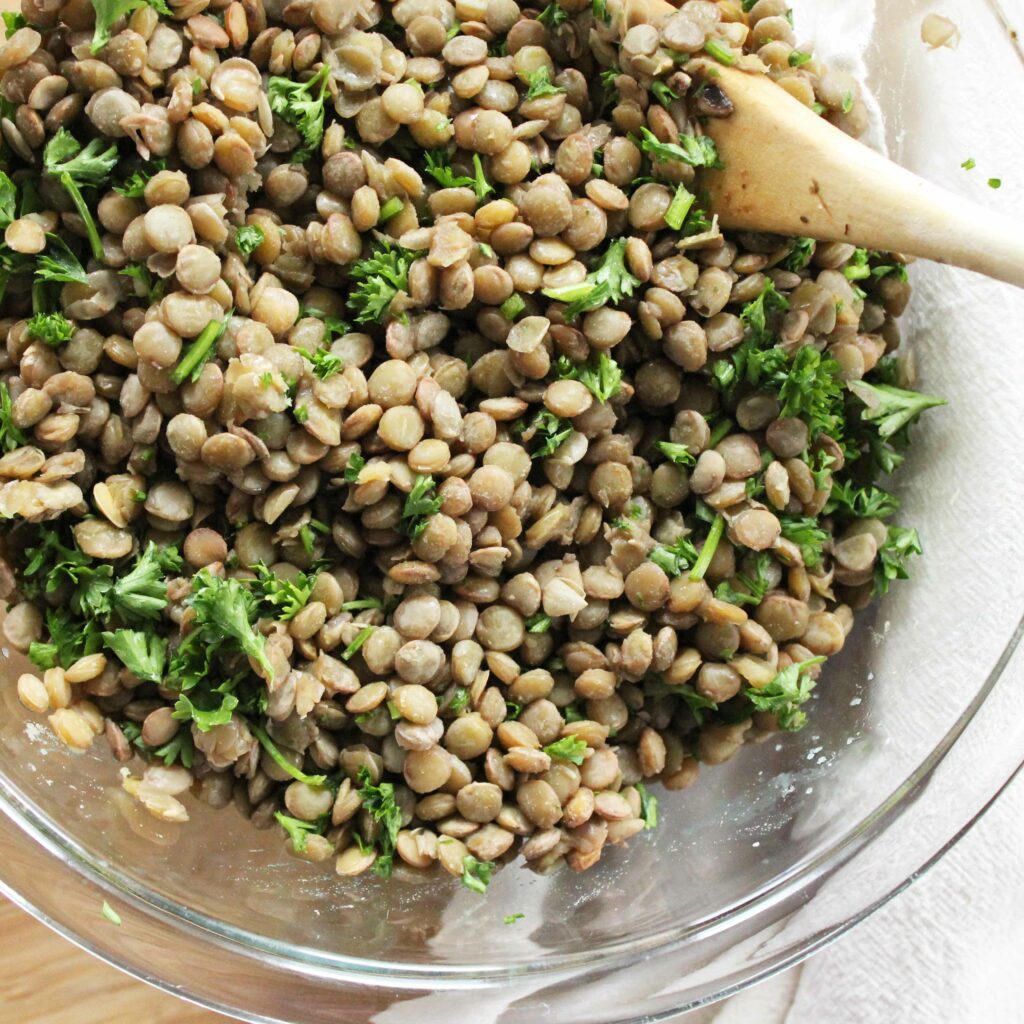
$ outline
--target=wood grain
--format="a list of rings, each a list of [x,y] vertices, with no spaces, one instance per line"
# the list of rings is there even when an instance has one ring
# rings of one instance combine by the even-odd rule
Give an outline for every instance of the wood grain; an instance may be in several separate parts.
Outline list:
[[[196,1007],[135,980],[78,949],[7,901],[0,898],[0,1021],[22,1024],[228,1024],[229,1018]]]

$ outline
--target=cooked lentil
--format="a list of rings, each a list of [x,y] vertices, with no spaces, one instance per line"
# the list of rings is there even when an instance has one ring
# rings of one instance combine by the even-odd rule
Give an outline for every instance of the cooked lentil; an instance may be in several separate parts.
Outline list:
[[[713,57],[765,74],[853,136],[867,125],[856,83],[796,49],[782,0],[688,0],[663,25],[623,27],[618,0],[532,9],[508,0],[462,7],[443,0],[293,4],[193,4],[165,16],[149,5],[109,23],[110,5],[89,5],[24,0],[0,52],[8,163],[0,178],[2,337],[0,460],[8,642],[39,668],[16,679],[17,697],[73,751],[104,734],[116,761],[145,763],[123,786],[161,820],[187,821],[187,793],[218,808],[231,802],[259,828],[278,821],[294,854],[350,875],[441,867],[482,892],[495,862],[518,849],[533,869],[584,868],[658,819],[645,779],[676,791],[772,730],[797,730],[823,660],[842,649],[856,611],[906,573],[905,558],[921,551],[915,530],[885,524],[900,502],[876,483],[899,464],[909,422],[938,400],[903,390],[894,351],[910,289],[899,257],[805,239],[723,232],[698,199],[694,170],[717,159],[700,122],[733,109],[713,78]],[[948,45],[948,30],[926,27],[927,42]]]

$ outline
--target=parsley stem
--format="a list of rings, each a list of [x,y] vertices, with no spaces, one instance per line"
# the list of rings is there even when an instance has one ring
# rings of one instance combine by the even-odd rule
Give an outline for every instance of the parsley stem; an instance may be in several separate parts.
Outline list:
[[[711,432],[708,444],[706,450],[714,448],[732,429],[734,425],[731,419],[725,418],[719,422]]]
[[[689,578],[692,581],[702,580],[709,566],[723,534],[725,523],[723,516],[719,513],[715,517],[703,546],[700,551],[699,556],[690,573]]]
[[[172,372],[171,377],[173,382],[179,386],[207,361],[214,345],[226,328],[229,318],[233,313],[233,309],[221,320],[211,321],[195,339]]]
[[[310,776],[306,774],[287,760],[271,739],[263,727],[250,723],[250,729],[271,758],[279,767],[296,780],[315,787],[321,787],[327,784],[327,777],[323,775]]]
[[[76,184],[68,172],[62,172],[59,176],[59,180],[69,195],[76,209],[84,224],[94,258],[102,262],[104,258],[104,252],[101,238],[90,210]]]

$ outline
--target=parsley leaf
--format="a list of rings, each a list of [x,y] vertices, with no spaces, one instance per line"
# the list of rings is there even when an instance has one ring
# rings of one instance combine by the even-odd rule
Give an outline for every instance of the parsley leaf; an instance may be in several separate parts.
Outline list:
[[[730,581],[722,581],[715,590],[715,598],[737,605],[748,604],[754,606],[759,605],[770,587],[770,579],[766,573],[772,557],[766,552],[757,552],[752,559],[752,573],[737,573],[733,579],[745,588],[744,592],[736,590]]]
[[[425,171],[443,188],[474,187],[474,178],[463,175],[456,175],[448,160],[446,152],[442,150],[427,150],[425,154]]]
[[[442,498],[434,493],[435,485],[433,477],[418,475],[412,489],[407,495],[401,516],[401,527],[404,533],[414,540],[420,536],[426,528],[430,518],[438,512],[443,502]]]
[[[545,64],[541,64],[534,71],[524,73],[528,89],[525,99],[528,100],[549,95],[557,95],[566,91],[564,87],[552,85],[550,68]]]
[[[196,615],[193,628],[202,630],[202,637],[208,646],[218,648],[227,643],[256,661],[269,676],[273,676],[273,667],[266,655],[264,637],[253,628],[250,619],[253,610],[254,598],[241,580],[235,579],[223,579],[214,575],[207,569],[203,569],[192,578],[193,591],[187,602],[194,610]]]
[[[272,111],[282,119],[296,128],[304,144],[291,155],[294,162],[302,162],[318,151],[324,135],[325,100],[330,69],[325,63],[310,79],[303,83],[273,75],[267,81],[267,93]]]
[[[12,414],[12,402],[6,383],[0,381],[0,449],[7,453],[27,444],[27,439],[20,429],[13,423]]]
[[[101,634],[105,646],[112,651],[125,666],[140,679],[158,684],[163,682],[167,645],[167,640],[154,633],[124,629],[119,629],[114,631],[105,631]]]
[[[815,517],[803,517],[779,515],[782,536],[799,546],[805,566],[812,569],[822,562],[824,545],[829,539],[827,532],[819,526]]]
[[[485,894],[493,873],[496,867],[494,861],[481,861],[469,853],[463,857],[463,866],[462,883],[469,889],[480,894]]]
[[[147,267],[140,263],[130,263],[118,271],[119,274],[130,277],[139,282],[145,290],[147,299],[151,304],[160,301],[166,290],[166,282],[159,278],[154,279]]]
[[[171,17],[172,12],[164,0],[91,0],[95,13],[95,26],[90,50],[94,54],[101,50],[110,40],[112,26],[119,20],[138,8],[144,7],[147,3],[160,14]]]
[[[283,828],[291,842],[293,850],[297,853],[305,852],[307,848],[309,835],[322,835],[326,826],[327,816],[317,821],[307,821],[292,817],[280,812],[275,812],[274,818]]]
[[[248,582],[257,602],[257,611],[281,621],[289,621],[307,604],[312,592],[316,577],[300,572],[292,579],[281,577],[274,573],[264,563],[258,563],[252,567],[256,574],[256,579]]]
[[[948,404],[945,399],[884,384],[874,385],[861,380],[849,382],[848,389],[864,403],[865,408],[861,415],[864,420],[874,424],[881,439],[887,439],[918,418],[926,409]]]
[[[382,237],[374,245],[369,256],[356,262],[349,271],[350,278],[358,283],[348,296],[348,306],[355,314],[355,320],[360,323],[382,323],[390,313],[391,304],[400,292],[404,293],[408,286],[408,274],[411,264],[422,254],[404,248],[388,239]]]
[[[573,363],[565,356],[560,356],[556,363],[555,371],[559,379],[567,379],[578,380],[587,387],[599,402],[606,402],[621,391],[622,371],[616,361],[605,352],[598,354],[596,364],[593,360],[580,364]]]
[[[741,312],[740,319],[747,329],[748,336],[760,345],[772,339],[773,333],[769,328],[769,318],[771,314],[786,311],[789,307],[788,300],[777,291],[774,281],[767,279],[759,295],[753,300],[747,303]]]
[[[714,141],[709,136],[680,135],[678,143],[662,143],[648,127],[642,127],[639,144],[642,151],[655,162],[679,161],[692,167],[722,168]]]
[[[37,313],[27,322],[26,331],[29,337],[35,338],[55,348],[69,341],[74,333],[75,327],[61,312],[52,313]]]
[[[895,526],[889,526],[886,541],[879,550],[875,572],[873,592],[877,595],[887,593],[891,582],[898,579],[909,579],[909,574],[906,568],[906,561],[910,556],[923,553],[917,529]]]
[[[86,229],[93,255],[98,260],[103,260],[104,254],[101,237],[92,213],[81,192],[80,187],[98,186],[106,182],[118,160],[117,146],[112,141],[107,146],[102,139],[92,139],[84,148],[65,128],[60,128],[54,136],[48,141],[44,150],[43,161],[45,172],[56,178],[68,193]]]
[[[886,518],[894,514],[900,508],[900,499],[895,495],[874,485],[859,487],[849,480],[834,482],[825,511],[827,515],[836,513],[853,518]]]
[[[661,568],[670,577],[676,577],[696,564],[699,556],[694,543],[684,536],[679,536],[671,546],[661,545],[656,546],[648,555],[648,559]]]
[[[37,281],[88,284],[88,278],[82,264],[63,240],[54,235],[47,235],[48,251],[40,255],[37,259],[35,275]]]
[[[541,611],[525,619],[526,632],[536,634],[545,634],[550,630],[552,623],[552,618]]]
[[[799,707],[808,700],[815,685],[814,679],[809,674],[808,669],[825,661],[825,657],[819,656],[800,662],[794,662],[775,676],[773,680],[760,688],[748,687],[743,691],[755,708],[776,715],[780,729],[792,732],[801,730],[807,722],[807,715]]]
[[[620,302],[623,297],[631,296],[641,282],[626,269],[625,258],[626,239],[619,238],[612,241],[597,267],[581,283],[544,289],[542,294],[556,301],[568,304],[564,312],[564,319],[569,323],[582,313]]]
[[[543,751],[552,758],[569,761],[577,765],[582,765],[587,747],[586,741],[579,737],[572,735],[567,735],[554,742],[544,746]]]
[[[237,229],[235,236],[235,246],[242,255],[248,256],[265,241],[265,233],[259,225],[247,224]]]
[[[127,619],[159,620],[163,609],[168,605],[166,578],[168,572],[180,570],[183,563],[176,547],[159,548],[152,540],[140,555],[134,567],[124,576],[115,581],[110,593],[111,609]]]
[[[640,797],[641,803],[641,817],[644,821],[645,829],[650,829],[655,828],[658,824],[658,801],[656,797],[648,791],[647,787],[641,782],[633,785]]]
[[[366,466],[366,461],[360,451],[353,451],[348,458],[346,466],[343,472],[344,479],[351,484],[356,484],[362,469]]]
[[[542,444],[531,455],[531,459],[541,459],[552,455],[571,434],[573,430],[572,423],[547,410],[542,410],[536,416],[532,422],[529,429],[533,431],[533,438],[541,438]]]
[[[327,348],[321,348],[312,353],[304,347],[296,348],[312,365],[313,373],[318,379],[325,380],[332,376],[343,368],[345,362],[341,357],[334,354]]]
[[[696,463],[696,458],[689,450],[685,444],[676,443],[664,441],[656,442],[655,447],[673,463],[680,466],[694,466]]]
[[[808,237],[798,237],[792,240],[792,247],[789,254],[782,263],[785,268],[794,272],[804,269],[808,266],[816,248],[816,241]]]
[[[395,800],[395,788],[393,783],[387,782],[374,783],[368,768],[364,765],[359,770],[357,776],[360,787],[357,792],[362,801],[363,809],[380,827],[378,838],[379,852],[372,870],[382,877],[388,878],[392,871],[395,848],[398,834],[402,826],[402,812]]]
[[[555,2],[550,2],[538,15],[536,20],[549,28],[553,28],[559,26],[567,20],[569,16],[568,11],[560,6]]]

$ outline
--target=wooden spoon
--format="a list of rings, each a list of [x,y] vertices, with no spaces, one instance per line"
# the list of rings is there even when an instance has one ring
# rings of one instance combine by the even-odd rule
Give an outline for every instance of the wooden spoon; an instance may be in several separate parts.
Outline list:
[[[729,117],[709,118],[705,129],[715,142],[725,169],[703,171],[701,181],[722,227],[851,243],[866,248],[922,257],[975,271],[1024,288],[1024,226],[915,176],[849,136],[812,111],[763,74],[715,64],[716,82],[736,108]],[[677,10],[664,0],[626,0],[623,29],[644,23],[656,25]]]

